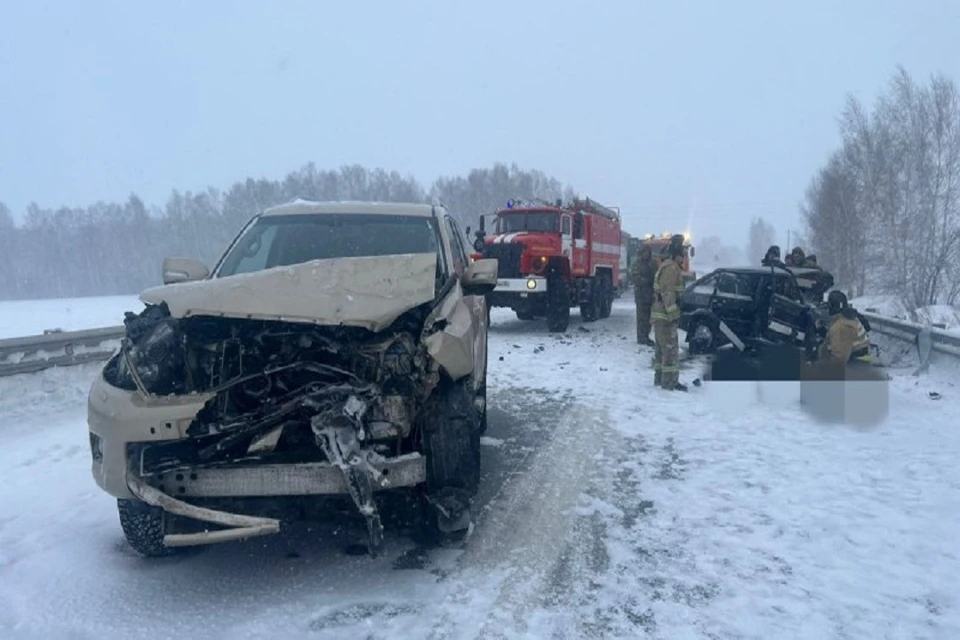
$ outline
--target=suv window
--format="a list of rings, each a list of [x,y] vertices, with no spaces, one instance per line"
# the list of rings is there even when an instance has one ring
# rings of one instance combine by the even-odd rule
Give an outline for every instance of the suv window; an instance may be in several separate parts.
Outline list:
[[[741,292],[738,285],[738,279],[736,275],[731,273],[724,273],[719,275],[717,287],[717,292],[727,294],[740,294]]]
[[[374,214],[301,214],[261,217],[245,231],[223,258],[216,277],[223,277],[281,266],[293,265],[319,259],[323,259],[429,253],[438,255],[438,270],[443,267],[436,219],[416,216],[386,216]]]
[[[268,257],[277,232],[277,226],[272,226],[264,230],[261,234],[254,236],[244,251],[238,254],[236,265],[233,269],[231,275],[250,273],[266,269]]]
[[[453,263],[454,269],[457,273],[462,275],[465,269],[468,260],[467,253],[464,247],[462,238],[456,223],[452,218],[447,217],[446,221],[450,235],[450,242],[452,246],[453,256]]]
[[[713,293],[717,280],[717,274],[713,274],[704,278],[696,284],[695,291],[699,293]]]
[[[792,278],[785,276],[780,276],[775,279],[775,293],[779,295],[783,296],[792,300],[797,300],[801,298],[801,293],[795,282]]]

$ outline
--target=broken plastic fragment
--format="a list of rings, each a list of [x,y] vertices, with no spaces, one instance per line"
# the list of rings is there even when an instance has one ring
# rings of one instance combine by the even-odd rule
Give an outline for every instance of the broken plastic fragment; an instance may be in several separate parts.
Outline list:
[[[374,486],[380,481],[382,474],[373,466],[360,448],[356,433],[352,428],[323,426],[322,419],[314,417],[312,426],[317,443],[331,464],[339,468],[343,475],[347,489],[359,512],[365,518],[368,530],[370,555],[375,557],[382,542],[383,528],[373,497]]]

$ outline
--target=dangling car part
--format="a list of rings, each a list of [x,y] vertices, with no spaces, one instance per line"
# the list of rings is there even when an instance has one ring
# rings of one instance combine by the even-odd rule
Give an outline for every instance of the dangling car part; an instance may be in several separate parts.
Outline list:
[[[369,552],[375,554],[384,535],[376,495],[385,490],[414,489],[432,510],[434,529],[467,515],[479,476],[479,434],[485,425],[487,316],[484,296],[496,286],[496,260],[469,261],[461,228],[440,206],[360,203],[314,203],[300,201],[267,210],[250,221],[211,272],[192,260],[168,259],[164,264],[164,286],[143,292],[144,312],[126,315],[126,338],[90,389],[88,417],[94,477],[101,488],[118,499],[122,527],[131,546],[145,555],[164,555],[174,548],[278,533],[280,519],[260,513],[281,510],[285,503],[329,497],[347,498],[366,522]]]

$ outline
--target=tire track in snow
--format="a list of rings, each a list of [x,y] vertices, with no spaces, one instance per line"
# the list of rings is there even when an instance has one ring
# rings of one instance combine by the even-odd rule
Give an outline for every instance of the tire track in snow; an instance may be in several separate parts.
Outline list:
[[[597,435],[605,428],[606,414],[579,404],[572,404],[559,413],[562,417],[553,427],[551,436],[535,454],[526,472],[508,480],[479,523],[460,561],[460,569],[451,583],[456,587],[444,600],[431,638],[471,637],[480,638],[499,638],[530,634],[541,637],[537,612],[558,593],[551,583],[563,586],[582,581],[579,567],[569,561],[581,552],[571,549],[571,541],[586,536],[582,546],[598,548],[598,559],[605,553],[590,537],[596,531],[572,526],[594,462]],[[479,583],[486,583],[486,588],[476,588]]]

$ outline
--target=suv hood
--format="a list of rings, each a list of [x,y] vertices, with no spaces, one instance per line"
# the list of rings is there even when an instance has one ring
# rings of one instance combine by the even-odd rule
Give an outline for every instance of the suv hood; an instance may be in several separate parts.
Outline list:
[[[172,317],[210,316],[305,323],[330,326],[344,325],[361,327],[375,332],[384,329],[405,312],[435,298],[436,254],[406,254],[401,255],[319,260],[232,276],[151,288],[141,293],[140,300],[147,304],[166,303]]]

